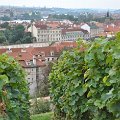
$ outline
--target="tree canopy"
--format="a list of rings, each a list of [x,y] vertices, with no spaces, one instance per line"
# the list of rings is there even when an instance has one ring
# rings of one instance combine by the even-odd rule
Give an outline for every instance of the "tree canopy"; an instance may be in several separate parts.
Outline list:
[[[6,42],[6,43],[11,44],[15,44],[20,43],[18,44],[23,43],[32,43],[33,41],[33,40],[32,36],[30,32],[25,32],[25,27],[22,25],[18,25],[13,28],[8,27],[8,24],[6,23],[5,22],[2,26],[6,28],[6,30],[0,32],[0,43],[3,44]]]

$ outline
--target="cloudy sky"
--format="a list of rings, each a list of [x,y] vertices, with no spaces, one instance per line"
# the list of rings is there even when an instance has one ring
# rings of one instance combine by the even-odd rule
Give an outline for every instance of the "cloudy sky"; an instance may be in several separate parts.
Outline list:
[[[120,0],[0,0],[0,5],[4,5],[17,6],[30,6],[34,7],[32,6],[37,7],[35,6],[41,7],[45,7],[43,6],[50,7],[55,7],[70,8],[96,8],[111,9],[120,9]]]

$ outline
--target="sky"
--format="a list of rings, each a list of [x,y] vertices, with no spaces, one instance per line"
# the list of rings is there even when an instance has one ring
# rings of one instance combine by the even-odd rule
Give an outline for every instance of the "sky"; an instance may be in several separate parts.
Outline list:
[[[95,8],[110,9],[120,9],[120,0],[0,0],[0,5],[4,5],[17,6],[35,7],[53,7],[68,8]]]

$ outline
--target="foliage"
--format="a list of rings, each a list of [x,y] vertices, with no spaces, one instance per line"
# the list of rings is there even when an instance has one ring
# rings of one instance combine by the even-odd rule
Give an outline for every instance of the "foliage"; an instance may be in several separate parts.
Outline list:
[[[2,104],[2,107],[0,107],[3,117],[5,117],[5,120],[29,120],[29,109],[29,91],[27,83],[25,79],[25,74],[22,68],[13,58],[9,57],[6,55],[1,55],[0,58],[0,104]]]
[[[0,17],[0,20],[6,21],[10,21],[11,19],[11,18],[5,15],[3,16],[5,17]]]
[[[57,20],[55,19],[62,20],[60,19],[67,20],[65,19],[72,21],[76,22],[74,23],[86,22],[84,23],[94,21],[101,22],[101,23],[105,22],[106,18],[107,17],[97,17],[92,14],[93,13],[89,13],[83,14],[85,13],[81,13],[75,16],[70,14],[58,14],[60,15],[56,14],[52,14],[54,15],[50,14],[49,17],[49,19],[53,19]],[[114,20],[112,19],[114,18],[110,17],[109,16],[110,20]]]
[[[78,21],[78,18],[76,18],[72,15],[67,14],[69,15],[63,14],[58,15],[54,14],[55,15],[49,15],[49,19],[52,19],[50,18],[55,19],[66,19],[72,21]]]
[[[42,73],[41,73],[43,77],[41,77],[41,79],[37,81],[37,96],[40,97],[44,97],[49,96],[49,87],[50,89],[48,78],[50,72],[52,68],[53,64],[52,62],[48,62],[46,65],[46,66],[42,71]]]
[[[9,23],[8,22],[4,22],[4,23],[0,25],[1,28],[8,28],[9,27]]]
[[[18,44],[23,43],[32,43],[33,38],[32,37],[31,33],[29,32],[26,33],[25,31],[25,27],[22,25],[18,25],[13,28],[10,28],[8,25],[7,29],[3,32],[2,33],[1,35],[0,33],[0,43],[4,43],[5,41],[9,43],[10,44],[16,44],[20,43]],[[5,26],[7,23],[4,25]]]
[[[109,41],[105,39],[99,38],[97,40],[92,42],[92,43],[81,41],[79,46],[83,46],[85,50],[80,50],[80,48],[74,50],[70,52],[68,51],[64,52],[58,61],[58,63],[54,65],[53,69],[49,77],[51,89],[50,89],[52,101],[55,106],[55,120],[61,120],[63,117],[63,120],[116,120],[120,119],[120,39],[113,40]]]
[[[43,113],[45,114],[40,114],[31,116],[31,119],[34,120],[52,120],[52,117],[53,113]]]
[[[41,18],[41,13],[39,12],[32,12],[30,13],[26,13],[22,15],[20,19],[25,20],[40,20]]]
[[[50,112],[51,110],[50,109],[50,105],[51,105],[49,100],[45,100],[41,98],[39,100],[38,98],[36,102],[36,99],[34,99],[31,101],[31,105],[30,112],[32,115],[43,113]]]
[[[6,38],[3,32],[4,31],[0,31],[0,44],[5,42],[6,40]]]

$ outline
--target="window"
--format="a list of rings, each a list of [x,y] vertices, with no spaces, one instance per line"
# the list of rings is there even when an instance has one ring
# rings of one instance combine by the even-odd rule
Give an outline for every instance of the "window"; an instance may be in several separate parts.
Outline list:
[[[50,52],[51,56],[54,56],[54,51],[52,51]]]

